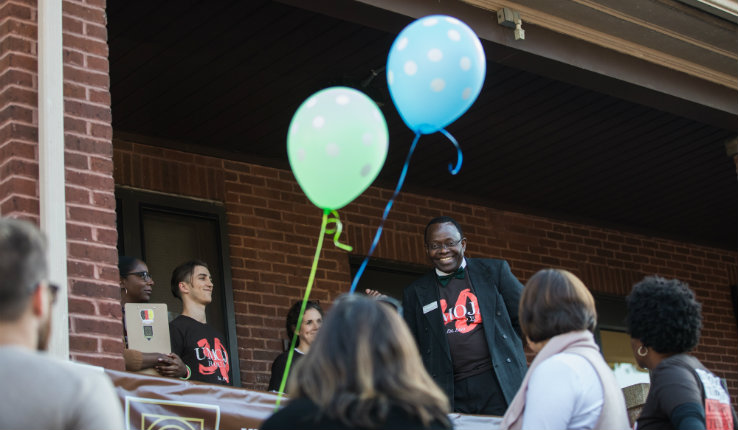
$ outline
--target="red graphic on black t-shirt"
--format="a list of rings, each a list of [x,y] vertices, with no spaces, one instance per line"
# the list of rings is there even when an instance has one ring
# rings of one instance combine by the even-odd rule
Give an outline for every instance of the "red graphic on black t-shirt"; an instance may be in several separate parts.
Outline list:
[[[196,359],[201,362],[206,360],[210,364],[206,366],[201,363],[199,365],[199,373],[203,375],[212,375],[218,370],[227,384],[229,380],[228,374],[229,370],[229,362],[227,352],[221,343],[219,338],[214,338],[214,347],[210,349],[210,345],[207,339],[203,338],[196,343],[200,347],[195,349]]]
[[[468,287],[460,292],[455,305],[451,308],[447,310],[447,303],[445,299],[441,299],[440,301],[444,324],[447,326],[453,323],[456,332],[464,334],[472,332],[475,329],[482,323],[482,316],[479,310],[479,306],[477,298]]]

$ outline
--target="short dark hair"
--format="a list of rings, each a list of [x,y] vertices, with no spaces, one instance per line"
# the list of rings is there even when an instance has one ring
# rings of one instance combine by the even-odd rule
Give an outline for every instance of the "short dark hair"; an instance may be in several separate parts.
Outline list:
[[[9,218],[0,218],[0,321],[15,321],[22,315],[30,297],[40,282],[47,279],[48,273],[46,254],[46,240],[44,235],[32,224],[26,221]]]
[[[288,312],[286,319],[286,324],[287,336],[290,341],[293,338],[294,334],[297,329],[297,322],[301,308],[302,301],[296,301],[291,307]],[[320,313],[321,317],[323,317],[324,313],[318,301],[307,301],[305,311],[309,309],[314,309]],[[297,340],[296,346],[299,346],[299,337]]]
[[[457,222],[456,220],[450,217],[446,216],[440,216],[434,218],[430,220],[426,226],[424,233],[424,241],[427,242],[427,234],[429,229],[431,225],[436,224],[451,223],[455,226],[459,233],[461,238],[465,237],[464,236],[461,226]]]
[[[196,266],[203,266],[209,270],[208,264],[201,260],[194,259],[179,265],[173,270],[170,285],[172,294],[177,298],[181,299],[179,288],[179,282],[191,282],[192,275]]]
[[[587,330],[594,332],[597,321],[597,315],[594,299],[589,291],[582,281],[573,274],[567,271],[558,269],[544,269],[533,275],[526,284],[523,290],[519,305],[519,318],[522,331],[532,342],[540,342],[561,334],[573,331]]]
[[[123,255],[119,256],[118,264],[119,274],[121,278],[125,277],[126,275],[130,273],[137,264],[143,261],[137,258]]]
[[[649,276],[634,285],[632,291],[626,298],[627,313],[626,320],[627,331],[630,336],[641,341],[644,346],[653,348],[657,353],[682,353],[691,350],[698,344],[702,326],[701,304],[696,300],[694,292],[684,283],[676,279],[668,280],[658,276]]]

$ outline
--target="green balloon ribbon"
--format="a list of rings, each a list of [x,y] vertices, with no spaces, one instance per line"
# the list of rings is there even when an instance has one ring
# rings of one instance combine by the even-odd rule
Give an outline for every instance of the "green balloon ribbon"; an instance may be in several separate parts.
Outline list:
[[[334,244],[339,248],[350,252],[353,248],[350,246],[339,242],[339,238],[342,232],[342,225],[337,211],[325,209],[323,213],[321,228],[316,249],[305,293],[303,299],[296,325],[296,329],[291,341],[289,352],[278,395],[275,405],[274,412],[278,411],[290,371],[295,348],[297,343],[299,331],[315,277],[317,266],[322,248],[323,243],[323,239],[326,234],[334,234]],[[326,226],[330,223],[334,223],[335,226],[329,229]],[[329,218],[329,213],[333,216]]]
[[[339,242],[339,238],[342,232],[343,228],[342,224],[340,220],[338,212],[335,210],[329,211],[333,216],[332,218],[328,218],[327,223],[334,223],[335,227],[326,230],[326,234],[334,234],[334,246],[345,251],[350,252],[353,250],[353,247]]]

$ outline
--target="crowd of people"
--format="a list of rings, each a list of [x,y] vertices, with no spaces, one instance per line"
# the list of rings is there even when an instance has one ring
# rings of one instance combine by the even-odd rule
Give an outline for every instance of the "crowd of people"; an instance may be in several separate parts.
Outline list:
[[[269,389],[277,392],[284,384],[288,402],[261,425],[263,429],[300,428],[399,428],[452,429],[451,413],[501,416],[501,429],[630,429],[624,397],[594,338],[597,320],[594,298],[582,281],[569,271],[543,268],[522,285],[504,260],[465,258],[467,240],[460,225],[449,216],[431,219],[425,230],[425,253],[434,267],[404,290],[402,304],[375,291],[338,297],[325,314],[319,303],[308,300],[300,322],[302,302],[294,303],[287,315],[286,327],[289,338],[297,337],[287,381],[283,383],[289,350],[274,359]],[[0,396],[0,428],[124,428],[121,408],[110,381],[100,372],[75,363],[59,361],[46,355],[56,287],[48,282],[45,239],[35,226],[23,221],[0,217],[0,358],[5,364],[0,370],[0,378],[7,389]],[[637,365],[650,371],[650,391],[635,428],[736,429],[738,422],[724,383],[689,353],[698,344],[702,325],[701,306],[685,283],[651,275],[635,285],[627,298],[627,330]],[[127,371],[151,370],[162,376],[232,385],[231,365],[224,336],[207,323],[205,309],[211,302],[214,287],[207,262],[192,259],[174,269],[170,284],[172,294],[182,301],[183,312],[170,322],[171,353],[148,353],[125,347],[124,356]],[[144,260],[123,256],[119,260],[121,304],[149,302],[155,283]],[[536,354],[528,367],[523,345]]]

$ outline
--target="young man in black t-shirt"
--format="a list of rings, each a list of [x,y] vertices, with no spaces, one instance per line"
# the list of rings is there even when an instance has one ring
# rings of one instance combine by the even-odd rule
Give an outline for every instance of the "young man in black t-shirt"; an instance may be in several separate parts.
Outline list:
[[[232,385],[230,366],[230,362],[224,337],[216,330],[207,324],[205,309],[212,300],[212,292],[214,287],[210,273],[206,263],[196,260],[191,260],[174,269],[171,281],[171,288],[174,295],[182,300],[183,306],[182,314],[170,322],[170,333],[172,352],[180,356],[182,360],[187,366],[187,375],[183,375],[184,379],[190,379],[215,384]]]

